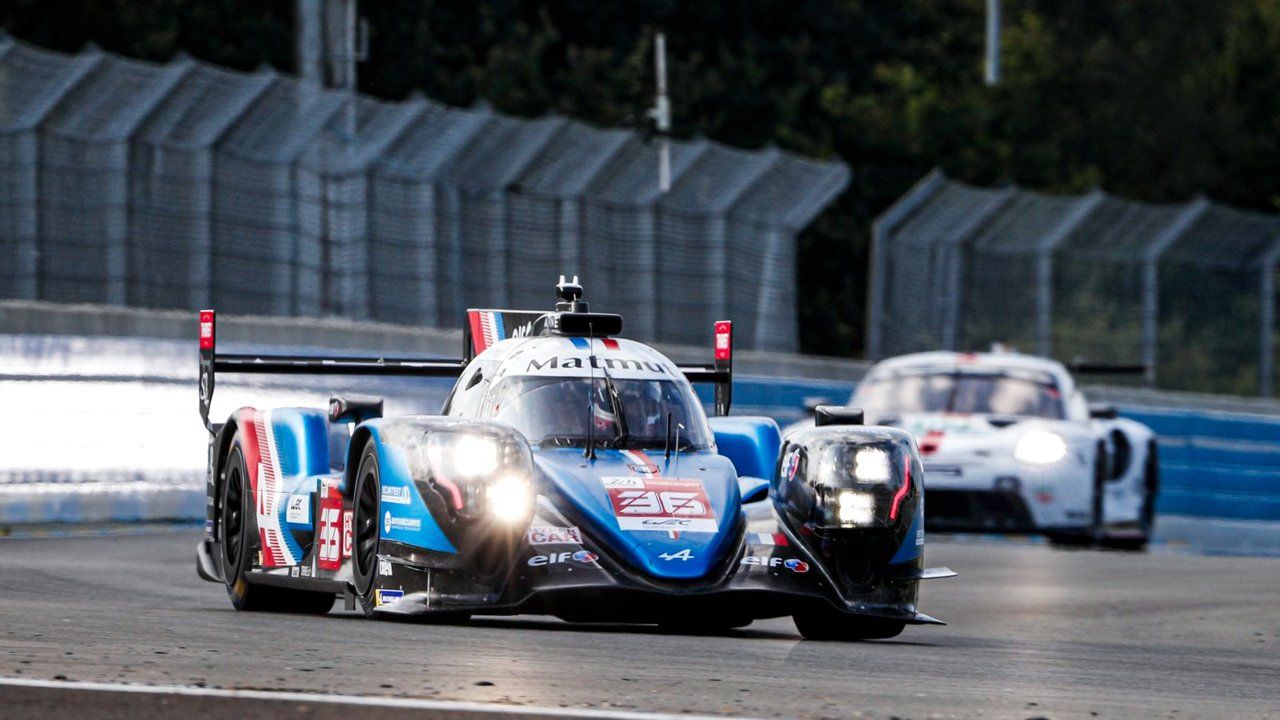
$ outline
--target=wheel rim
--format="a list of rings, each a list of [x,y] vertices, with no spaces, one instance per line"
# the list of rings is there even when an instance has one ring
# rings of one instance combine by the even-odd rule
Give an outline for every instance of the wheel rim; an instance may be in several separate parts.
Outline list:
[[[357,513],[359,519],[356,530],[356,560],[359,574],[363,577],[370,577],[375,563],[378,543],[378,509],[377,476],[370,468],[363,475],[360,484]]]
[[[243,541],[243,476],[237,463],[227,471],[225,503],[223,510],[223,544],[227,561],[231,567],[238,567]]]

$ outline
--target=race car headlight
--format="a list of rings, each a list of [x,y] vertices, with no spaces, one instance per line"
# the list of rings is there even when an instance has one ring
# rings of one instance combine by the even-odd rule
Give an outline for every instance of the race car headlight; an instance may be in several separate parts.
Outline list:
[[[1020,462],[1035,465],[1048,465],[1059,461],[1067,454],[1067,447],[1063,438],[1055,433],[1038,429],[1030,429],[1019,440],[1015,448],[1014,457]]]
[[[498,468],[500,448],[494,438],[487,436],[464,433],[438,433],[430,436],[425,449],[430,466],[441,474],[460,480],[469,480],[490,475]]]
[[[886,483],[890,481],[891,477],[889,454],[885,450],[875,447],[859,449],[855,455],[854,475],[857,481],[863,483]]]
[[[488,484],[485,490],[486,505],[489,516],[498,521],[513,523],[527,519],[533,508],[534,498],[532,485],[527,477],[513,474],[500,477]]]
[[[869,494],[851,490],[841,490],[837,496],[837,519],[841,525],[850,525],[855,526],[871,524],[875,520],[874,505],[874,497]]]
[[[422,494],[429,490],[440,496],[451,514],[463,519],[473,520],[484,517],[504,523],[517,524],[531,518],[536,497],[533,484],[534,471],[529,447],[518,436],[483,427],[472,429],[463,427],[431,431],[409,451],[411,473]]]

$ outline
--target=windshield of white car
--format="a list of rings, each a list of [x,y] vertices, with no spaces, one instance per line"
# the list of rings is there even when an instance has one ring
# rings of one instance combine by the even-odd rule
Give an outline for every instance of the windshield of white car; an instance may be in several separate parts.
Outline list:
[[[616,401],[606,378],[513,376],[505,378],[495,384],[485,404],[483,416],[512,425],[536,447],[584,447],[591,436],[597,447],[632,449],[664,449],[667,445],[667,413],[671,415],[671,446],[674,450],[677,434],[681,451],[707,449],[711,444],[702,408],[696,396],[682,383],[658,380],[612,379]]]
[[[851,404],[862,408],[868,415],[881,416],[907,412],[926,412],[1001,415],[1050,419],[1063,419],[1064,407],[1060,392],[1052,385],[995,373],[966,373],[921,373],[869,379],[859,385]]]

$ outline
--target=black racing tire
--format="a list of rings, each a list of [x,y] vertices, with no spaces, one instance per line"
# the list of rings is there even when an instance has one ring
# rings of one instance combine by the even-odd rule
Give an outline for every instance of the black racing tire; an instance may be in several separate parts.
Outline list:
[[[856,615],[840,612],[832,608],[816,608],[793,615],[795,626],[804,639],[818,641],[856,641],[890,639],[902,634],[906,624],[904,621],[878,617]]]
[[[335,594],[259,585],[248,580],[246,573],[252,565],[258,542],[255,511],[240,439],[237,434],[223,471],[221,494],[220,536],[222,540],[222,568],[228,594],[234,608],[241,611],[289,612],[311,614],[325,614],[333,607]]]
[[[380,537],[380,473],[375,442],[370,438],[361,454],[355,479],[352,498],[353,511],[352,528],[353,535],[351,564],[354,588],[358,602],[366,616],[373,616],[376,603],[374,598]]]

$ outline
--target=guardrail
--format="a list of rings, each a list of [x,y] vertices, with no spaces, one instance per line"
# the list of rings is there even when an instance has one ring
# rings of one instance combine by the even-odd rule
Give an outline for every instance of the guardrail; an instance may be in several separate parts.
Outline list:
[[[1161,492],[1157,506],[1159,511],[1176,514],[1246,520],[1280,520],[1280,419],[1231,413],[1197,412],[1126,407],[1122,409],[1124,415],[1151,426],[1159,434],[1160,450]]]

